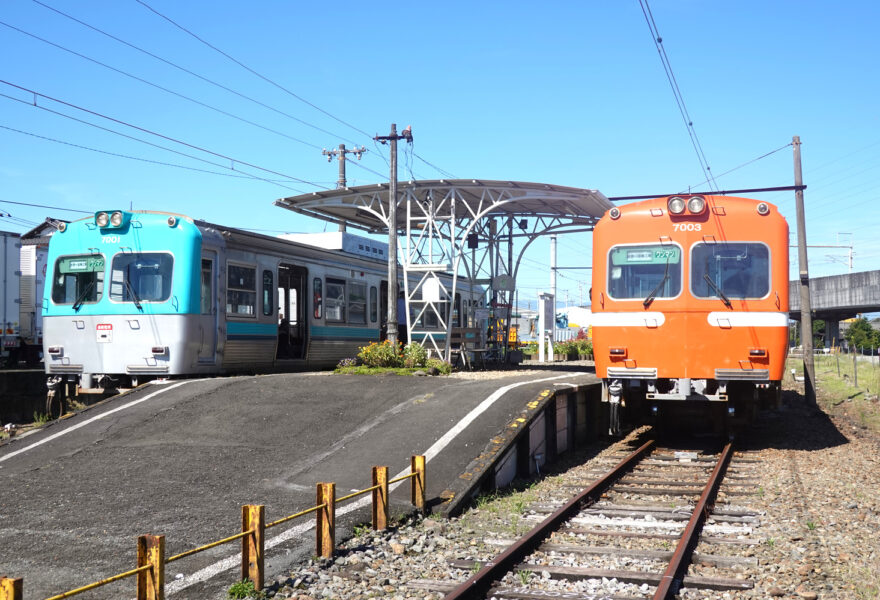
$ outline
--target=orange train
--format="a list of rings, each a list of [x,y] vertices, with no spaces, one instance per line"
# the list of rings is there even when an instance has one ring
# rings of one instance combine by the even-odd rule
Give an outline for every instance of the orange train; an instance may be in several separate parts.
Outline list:
[[[712,418],[714,428],[723,432],[728,425],[749,420],[761,403],[778,401],[788,346],[788,224],[773,204],[753,199],[705,195],[682,195],[652,199],[610,209],[596,225],[593,236],[593,341],[597,376],[603,380],[603,400],[608,403],[611,433],[616,433],[623,418],[637,424],[658,420],[679,423],[694,415],[705,428],[707,415]]]

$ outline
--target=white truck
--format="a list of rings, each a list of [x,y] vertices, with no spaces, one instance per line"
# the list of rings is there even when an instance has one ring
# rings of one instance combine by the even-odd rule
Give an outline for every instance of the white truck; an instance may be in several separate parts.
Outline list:
[[[20,234],[11,232],[0,231],[0,287],[0,357],[5,364],[11,352],[16,362],[20,345],[20,281],[21,277],[20,262]]]
[[[20,256],[20,269],[21,273],[20,286],[20,347],[19,360],[26,361],[28,366],[34,366],[38,364],[42,353],[42,342],[43,328],[42,313],[43,295],[46,279],[48,248],[48,237],[30,238],[23,236],[21,241]]]

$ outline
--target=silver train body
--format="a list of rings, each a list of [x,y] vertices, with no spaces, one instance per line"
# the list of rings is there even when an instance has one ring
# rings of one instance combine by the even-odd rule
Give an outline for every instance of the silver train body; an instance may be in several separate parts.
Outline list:
[[[383,338],[388,294],[386,245],[339,231],[336,242],[320,239],[324,247],[252,233],[166,213],[109,211],[69,224],[51,238],[43,308],[43,344],[46,373],[57,381],[75,382],[83,389],[123,387],[150,378],[242,372],[316,369],[333,367],[343,358],[356,356],[360,348]],[[465,290],[454,297],[453,326],[459,325],[468,308],[483,305],[482,290]],[[423,328],[440,327],[440,323],[423,323]]]

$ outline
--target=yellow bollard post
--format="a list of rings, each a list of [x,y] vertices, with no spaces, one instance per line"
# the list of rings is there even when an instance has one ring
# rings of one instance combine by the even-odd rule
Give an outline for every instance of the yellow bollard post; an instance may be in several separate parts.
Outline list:
[[[334,552],[335,542],[335,483],[317,483],[316,506],[324,506],[316,512],[316,555],[327,558],[331,558]]]
[[[387,527],[388,515],[388,470],[387,466],[374,466],[372,469],[372,487],[379,486],[378,489],[374,489],[372,493],[372,526],[374,530],[383,530]]]
[[[138,537],[137,546],[137,567],[150,566],[149,570],[137,573],[137,600],[164,600],[165,535],[144,535]]]
[[[242,553],[241,574],[242,580],[248,579],[253,583],[256,590],[262,590],[264,583],[264,560],[265,516],[264,505],[242,505],[242,532],[252,531],[252,533],[242,538]]]
[[[426,507],[425,496],[426,482],[425,478],[426,474],[426,465],[425,456],[421,455],[413,455],[411,458],[411,473],[416,475],[410,479],[411,483],[411,503],[424,514]]]
[[[14,578],[0,577],[0,600],[23,600],[23,582],[22,578]]]

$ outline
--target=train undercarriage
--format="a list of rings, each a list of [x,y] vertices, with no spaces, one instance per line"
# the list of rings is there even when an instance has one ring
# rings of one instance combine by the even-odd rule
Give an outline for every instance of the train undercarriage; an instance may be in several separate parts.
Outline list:
[[[710,434],[721,437],[727,437],[750,426],[757,418],[760,411],[778,408],[781,401],[781,386],[779,381],[729,381],[686,379],[604,379],[602,385],[602,403],[607,406],[609,436],[618,436],[630,428],[650,424],[664,432],[673,433]]]

